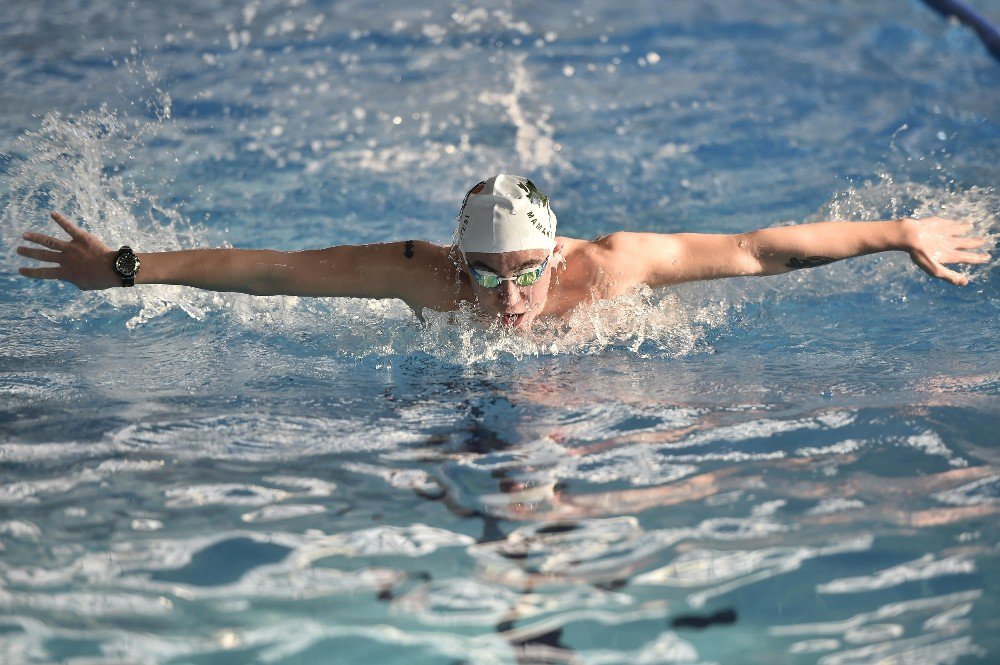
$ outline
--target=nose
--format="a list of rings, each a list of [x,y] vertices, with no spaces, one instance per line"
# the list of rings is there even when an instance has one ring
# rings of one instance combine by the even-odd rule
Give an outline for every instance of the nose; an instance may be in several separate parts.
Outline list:
[[[513,281],[505,281],[498,287],[500,291],[499,294],[500,301],[506,306],[516,305],[521,299],[521,294],[520,290]]]

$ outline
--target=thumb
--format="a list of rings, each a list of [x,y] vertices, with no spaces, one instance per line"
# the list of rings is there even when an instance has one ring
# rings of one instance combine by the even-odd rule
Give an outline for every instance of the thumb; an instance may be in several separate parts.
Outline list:
[[[968,284],[968,279],[963,275],[953,270],[949,269],[930,256],[923,252],[913,252],[911,255],[912,260],[925,272],[931,276],[948,282],[958,286],[963,286]]]

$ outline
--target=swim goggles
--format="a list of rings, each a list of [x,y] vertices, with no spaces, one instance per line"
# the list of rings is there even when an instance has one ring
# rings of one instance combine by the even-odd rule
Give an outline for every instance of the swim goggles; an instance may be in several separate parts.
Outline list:
[[[537,267],[528,269],[518,273],[511,277],[502,277],[494,273],[469,266],[470,271],[476,282],[485,288],[491,289],[500,286],[501,283],[507,281],[513,281],[517,287],[526,287],[534,285],[544,273],[545,270],[551,256],[549,256]]]

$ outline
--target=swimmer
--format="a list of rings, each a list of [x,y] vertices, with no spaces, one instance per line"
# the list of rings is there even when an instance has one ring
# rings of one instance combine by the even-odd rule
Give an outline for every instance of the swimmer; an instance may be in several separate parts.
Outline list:
[[[556,236],[556,216],[547,197],[525,177],[499,174],[475,185],[463,200],[453,243],[446,246],[415,240],[288,252],[269,250],[211,249],[135,253],[127,246],[115,250],[56,211],[50,216],[69,236],[69,241],[29,231],[22,237],[34,245],[17,247],[18,254],[53,266],[19,268],[21,276],[63,280],[85,290],[149,284],[174,284],[226,292],[317,297],[392,298],[402,299],[419,317],[424,309],[452,311],[470,302],[487,318],[509,328],[526,331],[537,317],[561,317],[582,303],[619,296],[643,284],[654,288],[686,282],[740,276],[766,276],[825,265],[843,259],[885,251],[904,251],[927,274],[962,287],[969,279],[944,265],[987,263],[989,254],[979,251],[986,239],[969,236],[972,224],[937,217],[869,222],[823,222],[763,229],[737,234],[615,232],[592,241]]]

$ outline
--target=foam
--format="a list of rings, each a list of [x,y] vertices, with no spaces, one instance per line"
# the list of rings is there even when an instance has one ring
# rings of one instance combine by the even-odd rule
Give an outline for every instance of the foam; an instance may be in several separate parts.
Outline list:
[[[381,526],[326,537],[317,542],[317,546],[296,557],[299,566],[322,558],[336,556],[383,556],[388,555],[412,557],[420,557],[435,551],[440,548],[470,545],[476,541],[468,536],[417,523],[405,527]]]
[[[976,571],[975,562],[970,557],[958,555],[941,559],[929,554],[916,560],[896,565],[869,575],[838,579],[818,585],[816,589],[818,593],[833,594],[854,593],[879,590],[918,580],[926,580],[945,575],[970,574]]]
[[[526,55],[509,57],[507,64],[509,69],[512,88],[508,93],[489,92],[485,91],[479,94],[479,101],[486,105],[502,107],[516,130],[515,137],[515,147],[519,159],[527,171],[533,171],[552,166],[559,160],[559,147],[552,138],[553,128],[548,122],[549,113],[543,112],[533,112],[526,110],[522,104],[522,98],[533,90],[533,83],[531,75],[524,64]]]
[[[271,522],[320,514],[328,510],[326,506],[317,504],[285,504],[283,505],[269,505],[242,515],[241,520],[248,523],[254,523]]]
[[[252,506],[270,504],[290,498],[292,494],[281,490],[243,483],[221,483],[217,484],[203,484],[184,487],[170,488],[165,491],[166,500],[165,507],[180,509],[213,505]]]
[[[419,440],[419,433],[361,422],[332,418],[239,413],[233,414],[128,425],[109,436],[113,446],[134,451],[161,452],[177,459],[239,459],[249,461],[279,460],[313,455],[393,449],[403,444]]]

